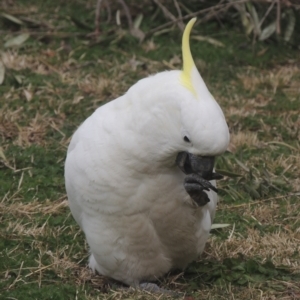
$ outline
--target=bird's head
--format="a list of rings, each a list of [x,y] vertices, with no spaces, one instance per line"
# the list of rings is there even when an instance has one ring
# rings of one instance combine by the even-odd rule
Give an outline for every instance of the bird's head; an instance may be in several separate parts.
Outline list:
[[[189,40],[191,30],[196,20],[195,18],[190,20],[185,29],[182,40],[183,69],[180,71],[170,71],[162,72],[141,80],[128,91],[130,102],[134,99],[135,114],[134,121],[131,119],[135,131],[139,129],[142,141],[140,144],[144,146],[148,154],[152,153],[152,159],[158,153],[157,157],[161,158],[166,157],[169,163],[175,160],[178,154],[183,155],[177,161],[178,165],[185,173],[189,173],[191,168],[194,170],[198,168],[201,174],[201,168],[207,168],[212,169],[215,156],[221,154],[227,149],[229,142],[229,131],[222,110],[208,90],[203,80],[196,67],[190,51]],[[204,167],[196,161],[204,157]]]
[[[190,49],[189,40],[191,30],[197,18],[192,18],[186,26],[183,36],[182,43],[183,69],[180,75],[180,83],[188,92],[186,98],[182,102],[182,139],[185,145],[183,150],[177,157],[177,163],[184,173],[189,173],[193,172],[203,174],[207,174],[207,178],[211,174],[214,166],[214,157],[222,153],[227,149],[229,142],[229,130],[222,111],[220,107],[210,93],[195,65]]]

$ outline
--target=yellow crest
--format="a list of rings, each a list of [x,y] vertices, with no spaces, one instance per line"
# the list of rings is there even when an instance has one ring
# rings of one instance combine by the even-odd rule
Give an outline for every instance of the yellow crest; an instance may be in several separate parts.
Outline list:
[[[191,29],[196,21],[196,18],[192,18],[188,23],[185,28],[182,39],[182,48],[183,66],[183,70],[181,74],[180,80],[183,86],[184,86],[189,90],[196,96],[196,92],[193,86],[192,81],[191,75],[193,67],[195,66],[194,61],[191,54],[189,41]]]

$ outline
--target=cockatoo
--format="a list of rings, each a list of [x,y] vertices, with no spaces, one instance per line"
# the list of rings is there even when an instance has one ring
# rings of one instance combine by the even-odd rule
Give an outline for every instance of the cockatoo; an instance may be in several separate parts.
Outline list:
[[[214,158],[225,151],[229,143],[229,131],[222,110],[208,90],[194,63],[190,50],[189,39],[191,29],[196,20],[194,17],[186,26],[182,39],[183,70],[165,71],[148,77],[137,82],[122,96],[98,108],[75,132],[69,146],[65,166],[65,180],[70,209],[75,219],[83,231],[90,249],[89,267],[94,271],[134,287],[138,287],[145,283],[154,281],[172,269],[183,269],[200,255],[208,239],[218,200],[215,180],[222,176],[214,172]]]

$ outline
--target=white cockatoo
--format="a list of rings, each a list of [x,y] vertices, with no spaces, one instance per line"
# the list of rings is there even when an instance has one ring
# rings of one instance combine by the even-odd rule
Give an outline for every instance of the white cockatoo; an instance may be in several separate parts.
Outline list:
[[[90,250],[89,267],[95,271],[131,286],[138,287],[145,282],[152,282],[172,269],[184,268],[201,254],[208,238],[215,212],[218,198],[216,193],[215,180],[222,176],[214,172],[214,158],[225,151],[229,143],[229,131],[222,110],[208,90],[194,63],[190,50],[189,39],[191,29],[196,20],[194,17],[187,25],[184,32],[182,44],[183,60],[183,70],[165,71],[138,81],[122,96],[98,108],[75,132],[69,146],[65,166],[65,174],[66,188],[71,212],[85,234]]]

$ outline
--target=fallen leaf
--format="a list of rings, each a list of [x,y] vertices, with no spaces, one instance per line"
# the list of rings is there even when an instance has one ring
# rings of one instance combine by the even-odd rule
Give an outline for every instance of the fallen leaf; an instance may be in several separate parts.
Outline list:
[[[143,41],[145,37],[145,33],[141,30],[137,28],[134,28],[134,27],[130,30],[130,34],[134,37],[138,39],[139,39],[140,43],[141,42]]]
[[[215,46],[220,47],[225,47],[225,45],[221,42],[217,40],[210,37],[202,36],[199,35],[195,36],[191,36],[191,39],[194,39],[200,41],[205,41]]]
[[[73,101],[72,104],[77,104],[83,99],[85,98],[82,96],[76,96]]]
[[[276,29],[276,23],[275,21],[273,22],[263,29],[259,37],[259,40],[262,41],[266,40],[267,39],[274,33],[275,33]]]
[[[235,160],[239,166],[245,170],[247,172],[249,172],[250,171],[248,167],[239,160],[236,158],[235,159]]]
[[[8,40],[4,45],[5,48],[14,47],[18,47],[22,45],[30,36],[28,33],[24,33],[22,34],[21,34],[13,38]]]
[[[0,62],[0,86],[3,82],[5,77],[5,67],[3,63],[2,62],[1,60]]]
[[[256,56],[258,57],[262,56],[267,52],[269,48],[267,47],[265,48],[264,48],[257,53]]]
[[[11,15],[4,13],[2,13],[2,16],[8,20],[14,23],[19,25],[23,25],[24,23],[19,19]]]
[[[157,49],[157,46],[152,39],[150,40],[149,40],[142,45],[142,47],[145,51],[145,52],[149,53],[147,52],[155,50]]]
[[[116,15],[116,23],[119,27],[121,25],[120,10],[117,10]]]
[[[211,229],[216,229],[228,227],[232,224],[212,224]]]
[[[31,100],[33,96],[31,92],[25,89],[24,88],[24,93],[27,100],[28,101],[30,101]]]
[[[289,42],[294,31],[296,22],[296,18],[293,10],[291,8],[287,10],[288,24],[287,23],[286,29],[284,33],[284,41]]]
[[[24,77],[25,76],[19,75],[14,75],[14,77],[18,84],[22,84]]]
[[[8,161],[7,160],[2,147],[0,147],[0,159],[1,157],[4,161]]]
[[[137,29],[139,29],[140,25],[141,25],[143,18],[143,14],[139,14],[135,19],[133,23],[133,27]]]

